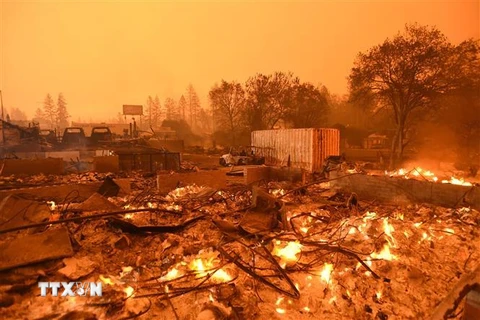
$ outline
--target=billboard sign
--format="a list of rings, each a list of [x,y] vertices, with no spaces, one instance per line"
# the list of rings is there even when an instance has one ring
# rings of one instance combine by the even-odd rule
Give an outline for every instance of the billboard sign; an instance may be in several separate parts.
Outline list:
[[[143,115],[143,106],[141,105],[123,105],[123,115]]]

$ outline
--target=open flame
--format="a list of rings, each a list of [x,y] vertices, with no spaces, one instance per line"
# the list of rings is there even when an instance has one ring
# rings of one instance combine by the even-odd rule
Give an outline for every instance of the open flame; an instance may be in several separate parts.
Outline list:
[[[328,263],[325,263],[320,275],[321,279],[322,280],[326,283],[329,284],[331,279],[331,274],[333,270],[333,265]]]
[[[289,264],[297,262],[299,258],[297,255],[301,252],[302,245],[297,241],[291,241],[284,245],[283,245],[282,241],[276,241],[272,254],[280,258],[280,265],[283,269]]]
[[[200,278],[208,276],[211,276],[211,279],[218,282],[230,282],[233,278],[228,272],[223,269],[218,267],[219,263],[219,259],[215,253],[204,253],[194,257],[191,261],[187,258],[190,263],[183,261],[170,268],[166,274],[159,278],[160,281],[171,281],[179,278],[183,276],[187,275],[188,272],[193,272],[196,278]]]
[[[442,183],[447,183],[456,185],[471,186],[472,186],[472,183],[468,182],[466,182],[463,178],[459,178],[451,177],[450,180],[442,180]]]
[[[421,177],[433,182],[438,182],[439,178],[431,171],[423,169],[419,167],[415,167],[409,170],[402,168],[391,172],[385,171],[385,175],[392,177],[402,177],[408,179],[412,177],[416,178]],[[449,180],[444,179],[440,182],[445,183],[467,186],[472,186],[472,183],[466,181],[462,178],[451,177]]]
[[[390,261],[397,259],[397,257],[390,252],[390,248],[389,244],[386,243],[383,248],[378,254],[374,252],[374,253],[371,254],[371,257],[375,259],[380,259]]]
[[[55,202],[53,201],[47,201],[47,203],[49,206],[51,211],[55,211],[57,208],[57,206]]]

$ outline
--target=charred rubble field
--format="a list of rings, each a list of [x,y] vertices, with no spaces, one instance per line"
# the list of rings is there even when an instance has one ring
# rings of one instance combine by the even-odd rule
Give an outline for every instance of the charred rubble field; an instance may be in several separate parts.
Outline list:
[[[253,186],[232,184],[220,191],[207,186],[181,185],[167,194],[158,193],[156,178],[137,172],[122,176],[89,173],[63,176],[2,177],[3,190],[28,186],[32,188],[48,185],[68,185],[72,192],[62,200],[28,191],[2,196],[0,222],[0,312],[5,319],[429,319],[439,308],[454,309],[449,316],[460,320],[465,303],[449,296],[454,289],[463,290],[468,281],[463,278],[476,269],[480,259],[479,211],[466,207],[449,208],[417,203],[397,205],[360,198],[353,204],[350,194],[339,191],[326,178],[309,184],[265,181]],[[40,296],[40,281],[102,282],[103,296]],[[80,184],[114,182],[121,179],[129,181],[129,188],[103,196],[96,192],[80,201],[75,189]]]

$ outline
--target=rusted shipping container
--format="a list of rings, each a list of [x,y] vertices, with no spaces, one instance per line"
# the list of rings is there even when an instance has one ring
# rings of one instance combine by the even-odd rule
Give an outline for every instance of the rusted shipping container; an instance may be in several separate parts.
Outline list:
[[[322,170],[324,159],[330,155],[340,155],[340,134],[338,129],[326,128],[307,128],[305,129],[287,129],[269,130],[253,131],[251,135],[252,146],[254,146],[257,154],[264,156],[266,160],[266,164],[284,166],[288,165],[289,159],[291,167],[301,168],[311,172],[317,172]]]

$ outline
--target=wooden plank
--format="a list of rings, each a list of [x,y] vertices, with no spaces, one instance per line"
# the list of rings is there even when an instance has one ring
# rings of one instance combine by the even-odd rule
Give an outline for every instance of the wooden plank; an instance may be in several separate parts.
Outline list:
[[[6,270],[17,267],[29,265],[35,263],[72,256],[74,252],[72,248],[68,232],[64,227],[57,229],[52,229],[39,234],[27,235],[15,239],[9,242],[0,245],[0,271]]]

